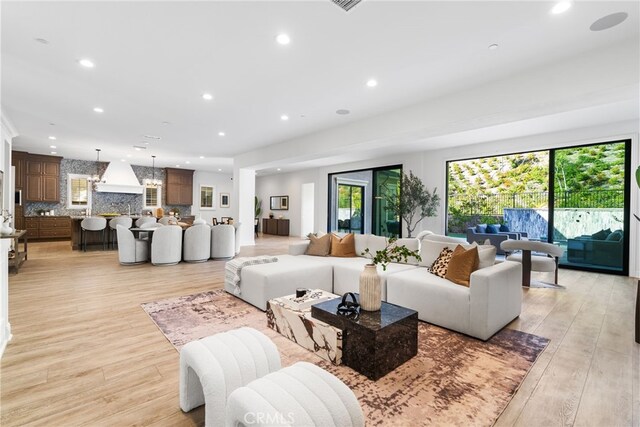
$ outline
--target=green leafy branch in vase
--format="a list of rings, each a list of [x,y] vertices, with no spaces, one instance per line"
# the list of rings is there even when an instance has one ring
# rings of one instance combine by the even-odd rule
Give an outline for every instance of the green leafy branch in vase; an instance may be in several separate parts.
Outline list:
[[[386,247],[382,250],[376,251],[375,255],[373,255],[368,247],[360,254],[371,259],[373,265],[381,265],[385,272],[387,265],[393,262],[396,263],[407,262],[409,258],[413,257],[419,261],[422,261],[418,251],[413,251],[402,245],[398,246],[395,238],[391,238]]]

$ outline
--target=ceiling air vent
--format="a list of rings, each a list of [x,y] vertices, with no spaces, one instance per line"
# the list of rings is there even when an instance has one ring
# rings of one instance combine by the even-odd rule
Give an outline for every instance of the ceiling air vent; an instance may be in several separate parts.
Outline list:
[[[339,6],[345,10],[347,12],[361,1],[362,0],[332,0],[333,3]]]

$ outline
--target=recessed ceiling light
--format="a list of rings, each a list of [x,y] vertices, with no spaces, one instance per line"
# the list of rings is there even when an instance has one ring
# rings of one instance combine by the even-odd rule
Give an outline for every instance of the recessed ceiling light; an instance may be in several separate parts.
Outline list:
[[[35,38],[34,40],[39,43],[47,45],[48,43],[49,45],[49,41],[43,38]]]
[[[133,148],[137,151],[141,151],[143,149],[139,147],[135,147]]]
[[[93,107],[93,111],[97,113],[102,113],[104,112],[103,108],[99,107],[95,107],[94,109]]]
[[[499,46],[498,44],[492,44],[488,46],[488,49],[491,50],[496,50],[500,47]]]
[[[163,125],[168,125],[171,123],[167,121],[164,121],[160,123]]]
[[[277,168],[277,171],[281,171],[281,168]]]
[[[132,157],[132,154],[127,154],[127,156],[128,158]]]
[[[590,30],[595,32],[600,31],[606,30],[620,24],[627,19],[628,15],[626,12],[618,12],[603,17],[597,20],[590,26]]]
[[[282,121],[286,121],[290,119],[289,118],[287,115],[281,115],[280,117]]]
[[[121,162],[125,162],[127,160],[123,159],[120,159]]]
[[[344,109],[338,109],[337,111],[336,109],[336,114],[341,115],[346,115],[350,114],[350,110]]]
[[[369,79],[366,83],[367,86],[370,87],[376,87],[378,84],[377,80],[373,79]]]
[[[572,5],[571,1],[564,0],[555,4],[550,11],[551,14],[560,14],[565,12],[569,9],[570,9]]]
[[[204,159],[206,157],[204,156],[199,156],[200,159]]]
[[[181,166],[177,164],[177,165],[174,166],[177,168],[179,168]]]
[[[51,145],[50,147],[51,149],[55,149],[58,147],[54,145]]]
[[[220,172],[223,170],[220,168],[218,168],[218,171]]]
[[[57,153],[58,152],[54,151],[49,152],[54,155],[57,154]]]
[[[79,64],[84,67],[87,68],[94,68],[95,66],[94,62],[89,59],[84,58],[84,59],[79,60]]]
[[[188,164],[192,163],[189,161],[184,162],[187,164]]]
[[[150,143],[148,141],[143,143],[146,145],[149,145]]]
[[[283,34],[279,34],[276,38],[277,43],[281,45],[286,45],[290,44],[291,40],[289,36],[287,34],[281,33]]]
[[[204,93],[202,96],[202,98],[208,101],[213,99],[213,95],[209,93]]]
[[[224,137],[226,135],[225,132],[221,131],[222,132],[218,132],[218,135],[222,137]]]
[[[49,136],[48,139],[52,140],[56,140],[57,138],[54,136]]]

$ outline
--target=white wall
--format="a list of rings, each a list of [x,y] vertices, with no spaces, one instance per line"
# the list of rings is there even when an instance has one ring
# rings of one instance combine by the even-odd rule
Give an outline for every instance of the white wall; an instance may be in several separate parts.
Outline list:
[[[233,183],[231,174],[227,174],[199,171],[195,171],[193,181],[193,205],[191,211],[195,217],[204,219],[207,223],[211,224],[213,216],[219,221],[221,217],[234,217],[234,213],[238,210],[233,206],[237,204],[237,200],[233,197]],[[214,202],[214,209],[200,209],[200,185],[211,185],[215,187]],[[228,193],[230,196],[230,208],[220,208],[220,193]]]
[[[16,130],[11,124],[8,118],[0,112],[0,170],[4,173],[2,186],[3,198],[3,208],[8,209],[14,193],[15,185],[12,181],[11,176],[11,156],[12,140],[17,134]],[[1,357],[7,344],[11,338],[11,326],[9,322],[8,287],[8,253],[11,243],[11,239],[0,239],[0,357]]]

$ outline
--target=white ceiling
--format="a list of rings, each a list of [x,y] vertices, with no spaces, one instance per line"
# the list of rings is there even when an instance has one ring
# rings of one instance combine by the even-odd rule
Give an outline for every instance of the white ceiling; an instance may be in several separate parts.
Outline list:
[[[101,160],[125,159],[135,164],[151,164],[151,154],[158,155],[157,165],[231,171],[232,158],[238,154],[470,88],[587,51],[612,45],[638,36],[638,2],[578,2],[564,15],[549,15],[553,2],[498,1],[494,2],[375,1],[365,0],[347,14],[329,1],[200,2],[2,2],[2,83],[1,106],[20,132],[14,148],[47,155],[53,143],[59,156],[82,159],[95,159],[95,148],[102,148]],[[592,22],[606,14],[626,11],[631,16],[619,27],[596,33],[588,30]],[[276,44],[275,35],[286,31],[293,41],[288,47]],[[97,66],[88,70],[78,65],[79,58],[91,58]],[[377,88],[367,88],[364,83],[373,76],[380,82]],[[341,107],[353,111],[347,117],[334,114]],[[148,149],[138,153],[132,147],[149,142]],[[209,103],[200,97],[205,91],[215,95]],[[161,141],[145,140],[143,135],[160,135]],[[94,106],[105,108],[103,115],[92,112]],[[501,46],[493,52],[486,48],[494,42]],[[50,41],[46,45],[34,41],[38,37]],[[290,121],[280,121],[280,114],[288,114]]]

